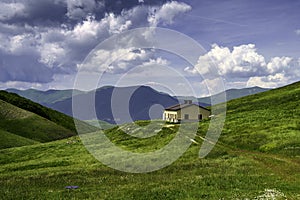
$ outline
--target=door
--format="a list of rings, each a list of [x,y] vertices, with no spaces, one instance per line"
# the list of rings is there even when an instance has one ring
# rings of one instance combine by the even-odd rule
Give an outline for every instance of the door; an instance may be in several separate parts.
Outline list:
[[[202,114],[199,114],[198,116],[198,120],[202,120],[203,117]]]

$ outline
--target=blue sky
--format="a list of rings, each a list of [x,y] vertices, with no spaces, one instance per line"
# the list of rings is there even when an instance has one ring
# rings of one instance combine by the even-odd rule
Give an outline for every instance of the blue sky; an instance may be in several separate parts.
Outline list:
[[[178,95],[189,95],[190,91],[174,80],[178,74],[186,79],[196,92],[197,97],[208,95],[207,81],[198,73],[214,65],[218,74],[224,81],[225,88],[239,88],[255,86],[276,88],[300,80],[300,1],[294,0],[259,1],[237,0],[224,1],[220,0],[184,0],[180,1],[136,0],[121,0],[115,1],[99,0],[5,0],[0,2],[0,89],[11,88],[25,89],[32,88],[43,90],[52,89],[65,89],[74,87],[74,82],[80,66],[90,51],[107,38],[140,27],[160,27],[178,31],[193,39],[205,48],[205,52],[199,52],[199,62],[192,66],[181,58],[166,52],[154,50],[136,50],[128,48],[121,48],[113,52],[101,52],[95,65],[87,68],[86,81],[98,71],[105,72],[98,86],[108,85],[148,84],[162,91],[171,91]],[[129,74],[137,71],[141,72],[138,77]],[[166,82],[172,78],[174,89]],[[112,63],[107,63],[106,59],[116,58]],[[127,54],[122,58],[117,58],[120,53]],[[162,67],[171,71],[167,74]],[[125,82],[124,75],[128,75]]]

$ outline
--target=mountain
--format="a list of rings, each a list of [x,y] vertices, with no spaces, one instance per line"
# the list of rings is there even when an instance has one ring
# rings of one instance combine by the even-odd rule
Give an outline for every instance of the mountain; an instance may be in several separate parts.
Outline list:
[[[118,87],[107,86],[97,89],[95,92],[95,107],[97,119],[108,122],[113,124],[118,123],[118,124],[128,122],[139,120],[157,119],[161,119],[164,108],[168,107],[172,105],[178,104],[178,101],[173,97],[167,94],[158,92],[150,87],[146,86]],[[81,101],[82,105],[77,105],[82,109],[78,118],[82,120],[94,120],[90,114],[92,110],[85,109],[86,102],[91,102],[93,96],[93,92],[89,92],[84,94],[80,94],[76,96],[77,101]],[[66,114],[72,116],[72,98],[69,98],[50,105],[50,107]],[[156,106],[156,104],[162,105],[162,107]]]
[[[228,101],[242,97],[251,95],[263,92],[270,90],[271,89],[265,88],[255,87],[250,87],[252,88],[233,89],[229,89],[225,91],[226,96],[226,100]],[[211,105],[211,98],[222,99],[224,98],[217,98],[224,94],[222,93],[220,93],[218,94],[206,97],[198,98],[198,100],[202,105],[202,106],[206,107],[210,105]],[[175,97],[179,99],[179,101],[182,101],[190,99],[195,99],[195,97],[189,96],[177,96]]]
[[[133,120],[161,119],[163,108],[155,105],[149,114],[149,110],[153,105],[158,104],[162,105],[165,108],[183,101],[185,99],[196,99],[191,97],[172,97],[168,94],[156,91],[150,87],[144,86],[121,87],[105,86],[96,90],[96,109],[97,119],[108,122],[113,124],[118,123],[130,122]],[[72,106],[72,90],[58,90],[40,91],[31,89],[25,90],[8,89],[8,91],[13,92],[53,109],[73,117]],[[229,100],[258,93],[269,90],[267,89],[256,87],[251,88],[237,89],[226,90],[227,100]],[[113,106],[115,113],[117,112],[117,116],[113,116],[111,107],[111,102],[112,92],[120,96],[126,96],[133,91],[135,91],[130,101],[129,106],[125,105],[124,98],[117,99],[114,106]],[[83,92],[75,89],[76,96],[83,102],[90,102],[94,92]],[[96,120],[90,116],[91,111],[85,110],[83,109],[81,113],[80,119],[85,120]],[[198,98],[199,104],[204,107],[207,107],[211,105],[210,97]],[[219,94],[212,96],[217,98]],[[129,110],[129,115],[127,110]]]
[[[250,87],[252,88],[234,89],[230,89],[225,91],[226,96],[226,100],[228,101],[242,97],[251,95],[263,92],[270,90],[271,89],[266,88],[254,87]],[[211,98],[221,99],[219,98],[217,98],[223,94],[224,93],[220,93],[220,94],[213,95],[210,97],[208,97],[198,98],[198,101],[203,103],[210,104],[211,104]]]
[[[21,90],[10,88],[5,90],[11,93],[15,93],[21,96],[31,100],[37,103],[47,106],[59,101],[65,100],[66,99],[72,97],[73,91],[75,95],[84,93],[83,91],[77,90],[71,90],[73,89],[65,90],[51,90],[43,91],[32,89],[25,90]]]
[[[73,118],[46,107],[13,93],[10,93],[6,91],[0,91],[0,123],[1,139],[0,148],[4,148],[16,146],[19,146],[41,142],[47,142],[65,138],[76,135],[76,129],[74,123]],[[87,132],[95,130],[97,129],[83,122],[78,122],[80,127],[84,128]]]

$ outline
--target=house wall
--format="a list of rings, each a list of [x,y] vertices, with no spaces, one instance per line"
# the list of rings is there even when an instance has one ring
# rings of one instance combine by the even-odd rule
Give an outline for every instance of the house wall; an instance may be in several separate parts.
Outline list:
[[[210,111],[207,110],[199,107],[196,105],[192,105],[187,107],[186,107],[178,111],[178,116],[179,118],[177,119],[181,120],[185,120],[184,119],[185,114],[188,114],[189,116],[189,120],[198,120],[198,115],[201,114],[202,114],[202,119],[205,119],[209,117],[210,115]]]
[[[163,115],[163,119],[167,121],[174,122],[178,122],[178,112],[176,111],[164,111]]]
[[[183,120],[184,120],[185,114],[187,114],[189,115],[189,119],[187,120],[199,120],[198,117],[199,114],[202,114],[202,119],[210,118],[209,117],[211,113],[208,110],[201,108],[196,105],[192,105],[190,106],[189,106],[177,111],[167,111],[165,110],[163,114],[163,119],[167,121],[173,122],[177,122]]]

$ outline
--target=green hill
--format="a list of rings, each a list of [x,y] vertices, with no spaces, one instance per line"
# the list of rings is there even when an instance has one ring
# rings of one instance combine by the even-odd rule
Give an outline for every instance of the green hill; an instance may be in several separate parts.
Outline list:
[[[47,142],[68,137],[76,135],[73,131],[67,129],[53,122],[33,113],[19,108],[1,100],[0,101],[0,105],[1,109],[0,114],[0,130],[21,136],[21,137],[41,142]]]
[[[64,114],[54,110],[41,105],[30,100],[13,93],[11,93],[4,91],[0,91],[0,99],[13,105],[24,110],[31,112],[52,122],[69,130],[70,130],[76,134],[76,129],[73,118]],[[87,132],[96,131],[95,127],[92,126],[86,123],[79,121],[78,120],[78,125],[84,130]]]
[[[0,91],[0,120],[1,142],[0,148],[5,148],[30,144],[41,142],[47,142],[65,138],[76,135],[76,129],[74,123],[73,118],[40,105],[17,95],[4,91]],[[96,128],[84,122],[78,121],[78,124],[82,130],[89,132],[97,130]]]
[[[264,152],[269,152],[289,154],[296,154],[300,155],[300,82],[299,82],[281,88],[233,100],[228,103],[226,122],[221,140],[227,144],[240,148],[251,150],[256,150]]]
[[[100,127],[102,129],[107,130],[105,129],[110,129],[116,126],[117,125],[111,124],[110,123],[100,120],[85,120],[85,122],[91,125],[96,127]]]
[[[0,139],[1,137],[0,144],[0,149],[2,149],[14,147],[24,146],[29,145],[36,144],[39,142],[26,138],[10,133],[6,131],[0,130]]]
[[[133,174],[120,172],[103,165],[90,155],[77,137],[41,144],[0,150],[0,191],[3,199],[154,199],[300,199],[300,131],[299,127],[300,111],[300,82],[282,88],[230,101],[228,105],[227,117],[222,135],[212,152],[205,159],[199,159],[198,154],[202,141],[209,124],[209,120],[200,122],[195,142],[191,146],[182,157],[171,165],[161,170],[143,174]],[[134,129],[133,124],[125,124],[120,127],[129,130],[131,136],[123,132],[117,126],[104,132],[112,142],[124,149],[136,152],[148,152],[160,148],[169,142],[175,136],[178,125],[167,124],[153,137],[141,139],[131,135],[136,134],[142,134],[140,129]],[[79,189],[65,189],[66,186],[79,186]],[[148,123],[139,122],[140,126]],[[155,121],[160,124],[165,122]]]

